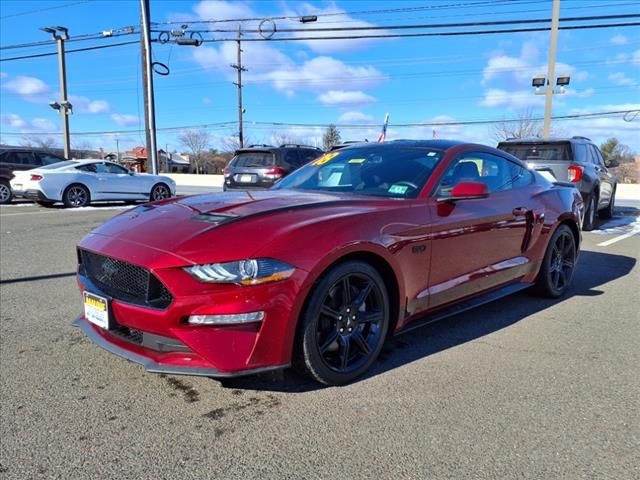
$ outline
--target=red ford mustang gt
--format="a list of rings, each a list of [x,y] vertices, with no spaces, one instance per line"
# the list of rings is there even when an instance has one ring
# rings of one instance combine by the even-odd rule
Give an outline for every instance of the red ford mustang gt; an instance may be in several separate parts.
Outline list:
[[[291,174],[269,191],[191,196],[146,204],[116,216],[87,235],[78,246],[78,282],[84,298],[84,313],[75,322],[92,340],[109,351],[143,365],[148,371],[221,377],[244,375],[296,364],[324,385],[344,384],[363,374],[375,361],[386,337],[530,286],[553,298],[563,295],[570,285],[578,253],[583,205],[578,190],[567,184],[551,183],[509,154],[486,146],[449,141],[395,141],[378,144],[361,145],[329,153]]]

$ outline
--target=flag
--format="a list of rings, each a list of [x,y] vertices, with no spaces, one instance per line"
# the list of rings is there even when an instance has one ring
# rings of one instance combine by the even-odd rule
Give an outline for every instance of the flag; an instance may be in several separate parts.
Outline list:
[[[389,118],[389,114],[387,113],[386,113],[384,121],[381,132],[377,140],[378,144],[384,141],[385,140],[388,123]]]

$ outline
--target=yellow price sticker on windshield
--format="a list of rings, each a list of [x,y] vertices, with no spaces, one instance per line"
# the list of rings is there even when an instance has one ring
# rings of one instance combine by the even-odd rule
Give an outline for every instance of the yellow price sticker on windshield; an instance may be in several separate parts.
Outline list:
[[[331,152],[333,153],[328,153],[324,155],[317,160],[312,164],[315,166],[320,166],[325,164],[340,154],[340,152]]]

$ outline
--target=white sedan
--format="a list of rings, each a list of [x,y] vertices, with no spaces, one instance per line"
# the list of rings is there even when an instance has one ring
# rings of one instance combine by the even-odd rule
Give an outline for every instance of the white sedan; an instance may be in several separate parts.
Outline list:
[[[103,160],[70,160],[24,171],[14,171],[10,183],[15,197],[34,200],[43,205],[50,205],[56,202],[63,202],[66,207],[82,207],[98,201],[156,201],[175,196],[176,184],[170,177],[136,173],[117,164]]]

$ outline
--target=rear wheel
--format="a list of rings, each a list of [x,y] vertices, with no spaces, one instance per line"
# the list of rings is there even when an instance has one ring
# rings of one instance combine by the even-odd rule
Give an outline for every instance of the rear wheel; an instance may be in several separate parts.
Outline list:
[[[575,266],[577,256],[577,252],[575,239],[573,232],[569,226],[563,224],[555,231],[548,245],[539,274],[536,280],[536,285],[540,293],[551,298],[557,298],[563,295],[568,289],[571,283]]]
[[[65,191],[63,195],[63,202],[66,208],[74,208],[88,206],[90,203],[90,193],[88,189],[84,185],[78,184],[71,184]]]
[[[582,226],[582,231],[591,231],[595,226],[596,221],[597,205],[598,200],[597,196],[597,192],[594,191],[586,200],[586,207],[585,214]]]
[[[4,180],[0,180],[0,204],[6,204],[10,203],[13,197],[12,190],[11,190],[9,182],[8,182]]]
[[[297,352],[298,362],[309,375],[321,383],[328,385],[342,385],[350,382],[368,370],[380,353],[387,333],[389,322],[389,297],[383,280],[378,272],[369,264],[357,261],[351,261],[339,265],[329,271],[318,283],[311,295],[301,320],[301,328],[298,338]]]
[[[150,195],[150,200],[153,201],[163,200],[171,197],[171,192],[169,188],[166,184],[162,183],[157,183],[152,189]]]
[[[609,219],[613,218],[614,214],[615,197],[616,189],[614,188],[611,195],[610,201],[607,207],[602,210],[598,212],[599,217],[605,219]]]

